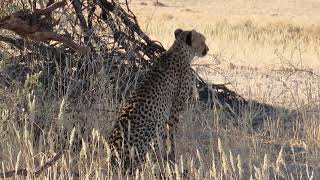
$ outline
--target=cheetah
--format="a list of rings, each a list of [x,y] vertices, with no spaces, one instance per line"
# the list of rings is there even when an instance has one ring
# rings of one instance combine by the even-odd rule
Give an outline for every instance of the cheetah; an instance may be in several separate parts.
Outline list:
[[[205,42],[206,38],[200,33],[194,30],[186,31],[177,28],[174,33],[175,40],[172,46],[163,54],[159,58],[138,84],[136,88],[126,102],[108,138],[108,142],[110,146],[112,155],[111,159],[112,163],[117,163],[124,172],[132,171],[144,162],[146,154],[155,148],[161,157],[168,162],[175,163],[174,139],[179,115],[186,107],[188,99],[191,95],[194,81],[194,75],[191,66],[191,62],[195,56],[202,57],[206,55],[209,49]],[[164,154],[159,150],[162,146]]]

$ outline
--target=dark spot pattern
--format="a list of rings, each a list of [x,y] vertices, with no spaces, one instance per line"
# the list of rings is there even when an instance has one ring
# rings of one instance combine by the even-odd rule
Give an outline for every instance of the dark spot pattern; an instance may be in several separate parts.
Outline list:
[[[178,28],[175,32],[175,41],[171,48],[160,57],[138,85],[136,89],[128,99],[118,118],[108,139],[109,144],[111,148],[112,155],[111,159],[113,166],[120,167],[125,172],[132,172],[144,162],[146,154],[150,152],[153,144],[156,151],[164,160],[168,160],[173,163],[175,162],[174,140],[174,136],[179,120],[179,115],[185,108],[193,87],[194,77],[190,64],[195,55],[202,56],[207,53],[208,49],[203,35],[195,31],[184,31]],[[117,152],[120,159],[117,159],[115,151]],[[160,147],[164,147],[164,152],[162,152]]]

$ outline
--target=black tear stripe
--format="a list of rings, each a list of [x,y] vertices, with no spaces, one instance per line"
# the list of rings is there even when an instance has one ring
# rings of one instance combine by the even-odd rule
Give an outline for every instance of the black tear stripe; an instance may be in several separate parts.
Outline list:
[[[189,44],[187,45],[192,46],[192,32],[188,32],[188,33],[186,37],[186,44]]]

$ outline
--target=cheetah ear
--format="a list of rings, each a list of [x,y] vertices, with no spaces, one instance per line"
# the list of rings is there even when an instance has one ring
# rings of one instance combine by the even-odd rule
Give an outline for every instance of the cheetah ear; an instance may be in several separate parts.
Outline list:
[[[182,33],[184,31],[180,29],[176,29],[174,33],[176,39],[178,36],[178,35]]]
[[[190,46],[192,46],[192,31],[188,32],[188,33],[186,37],[186,44]]]

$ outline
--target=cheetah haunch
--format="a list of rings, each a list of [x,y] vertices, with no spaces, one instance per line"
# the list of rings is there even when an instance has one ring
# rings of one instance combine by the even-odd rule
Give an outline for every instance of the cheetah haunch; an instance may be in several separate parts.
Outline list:
[[[127,101],[119,117],[114,126],[108,141],[111,148],[112,156],[111,160],[113,164],[115,163],[121,167],[125,172],[134,170],[139,165],[144,162],[147,153],[154,153],[154,149],[157,155],[160,155],[163,159],[167,161],[175,162],[175,155],[174,138],[179,115],[186,107],[188,99],[192,93],[193,84],[195,78],[190,64],[195,56],[204,57],[209,50],[205,42],[205,37],[200,33],[194,30],[190,31],[185,31],[178,29],[174,31],[175,41],[168,51],[163,54],[156,62],[149,72],[148,71],[142,81],[138,83],[137,87]]]

